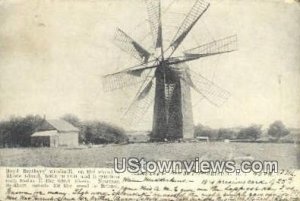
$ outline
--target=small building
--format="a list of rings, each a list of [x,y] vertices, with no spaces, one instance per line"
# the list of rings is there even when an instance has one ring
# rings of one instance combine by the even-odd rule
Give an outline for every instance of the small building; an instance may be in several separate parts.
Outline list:
[[[209,137],[207,136],[198,136],[196,137],[197,141],[200,141],[209,142]]]
[[[128,142],[131,143],[145,143],[150,141],[150,135],[149,137],[150,132],[148,131],[129,131],[127,132]]]
[[[44,120],[42,124],[38,127],[37,131],[31,135],[31,145],[34,146],[40,146],[53,147],[64,146],[71,147],[78,146],[79,142],[79,129],[75,127],[69,123],[63,120],[59,119],[55,120]]]
[[[31,135],[31,145],[37,147],[58,147],[58,134],[56,130],[49,130],[51,131],[47,131],[35,132],[35,133]]]

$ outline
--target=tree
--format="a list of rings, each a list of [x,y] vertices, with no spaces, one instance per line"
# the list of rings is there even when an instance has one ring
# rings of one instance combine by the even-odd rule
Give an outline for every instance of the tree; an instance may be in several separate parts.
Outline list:
[[[220,128],[218,132],[218,140],[232,140],[236,139],[237,135],[238,135],[237,132],[231,129],[227,128]]]
[[[286,127],[281,121],[276,121],[274,122],[270,125],[268,130],[268,134],[274,142],[275,141],[279,141],[280,138],[285,136],[289,134],[290,132]]]
[[[81,128],[81,134],[83,137],[85,142],[88,143],[98,144],[111,143],[119,143],[127,141],[128,139],[123,129],[118,127],[114,125],[103,122],[93,121],[89,121],[87,122],[83,122]]]
[[[199,124],[195,126],[194,132],[196,137],[208,137],[210,139],[217,139],[218,137],[218,131],[209,127],[205,126],[201,125],[203,124]]]
[[[11,146],[12,144],[11,134],[9,130],[10,128],[10,122],[8,121],[4,121],[0,122],[0,146],[3,147],[7,146]]]
[[[237,138],[238,139],[246,139],[255,140],[261,136],[262,132],[263,131],[261,129],[262,125],[258,125],[254,124],[248,127],[244,128],[242,128],[239,132]]]
[[[0,125],[0,132],[1,138],[0,138],[2,146],[30,146],[30,138],[31,136],[36,130],[43,120],[40,116],[29,115],[24,118],[22,117],[11,117],[10,120],[1,122]]]
[[[81,125],[80,120],[76,115],[72,114],[66,114],[64,115],[60,118],[68,122],[74,126],[79,128]]]

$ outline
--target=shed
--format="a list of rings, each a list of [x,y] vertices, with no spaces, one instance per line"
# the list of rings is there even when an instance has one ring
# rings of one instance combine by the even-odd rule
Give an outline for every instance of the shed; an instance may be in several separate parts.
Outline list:
[[[59,119],[54,119],[56,120],[44,120],[37,130],[36,132],[31,135],[31,144],[34,146],[47,146],[51,147],[66,146],[71,147],[78,146],[79,136],[79,129],[75,127],[69,123],[63,120]]]
[[[37,147],[58,147],[58,135],[57,131],[53,130],[49,131],[45,131],[35,132],[35,133],[31,135],[31,145]]]
[[[148,142],[150,141],[150,137],[149,136],[150,132],[148,131],[127,131],[128,141],[130,143],[143,143]]]

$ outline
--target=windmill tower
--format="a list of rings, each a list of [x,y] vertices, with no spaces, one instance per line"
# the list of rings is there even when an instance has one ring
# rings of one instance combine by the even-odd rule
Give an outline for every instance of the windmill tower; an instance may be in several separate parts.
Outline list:
[[[201,75],[194,72],[188,67],[188,62],[210,56],[231,52],[237,49],[237,39],[236,35],[231,36],[192,48],[184,51],[181,56],[173,56],[173,55],[200,18],[207,10],[210,4],[202,0],[197,0],[180,25],[171,42],[167,48],[164,48],[163,37],[163,28],[161,18],[161,7],[160,0],[146,0],[148,15],[148,20],[153,38],[154,50],[152,54],[141,45],[120,29],[116,29],[115,42],[121,49],[129,54],[141,62],[137,65],[115,73],[104,76],[104,90],[110,91],[132,85],[140,84],[140,88],[133,101],[125,113],[125,118],[135,124],[152,104],[153,106],[153,124],[151,136],[153,141],[174,140],[182,138],[194,138],[192,106],[191,101],[191,88],[195,90],[201,97],[207,100],[214,105],[219,106],[228,99],[229,93]]]

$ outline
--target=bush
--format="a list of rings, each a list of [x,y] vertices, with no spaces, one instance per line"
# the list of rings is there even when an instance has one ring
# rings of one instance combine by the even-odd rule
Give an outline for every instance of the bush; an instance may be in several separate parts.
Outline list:
[[[276,121],[274,122],[270,125],[268,130],[268,134],[271,138],[271,140],[275,141],[279,141],[280,138],[285,136],[289,134],[290,132],[281,121]]]
[[[98,144],[109,143],[120,143],[128,141],[128,139],[126,135],[124,130],[114,125],[102,122],[92,121],[88,121],[90,122],[84,122],[81,126],[80,134],[84,140],[82,140],[86,143]]]
[[[78,128],[80,128],[81,124],[80,120],[76,115],[72,114],[66,114],[60,118],[65,121],[66,121],[74,126]]]
[[[200,124],[199,123],[196,127],[195,125],[194,133],[195,131],[195,137],[208,137],[210,139],[217,139],[218,137],[218,131],[214,129],[212,129],[209,127],[204,126]]]
[[[218,135],[218,139],[221,140],[229,139],[230,140],[236,139],[238,134],[236,134],[238,133],[230,129],[222,128],[220,130],[219,128]]]
[[[13,147],[23,146],[24,147],[30,146],[30,137],[36,130],[43,120],[40,116],[29,115],[24,118],[20,117],[11,117],[10,120],[1,122],[0,125],[0,142],[2,147],[6,146]]]
[[[114,125],[103,122],[95,121],[91,121],[81,122],[79,118],[75,115],[71,114],[66,114],[60,118],[68,122],[79,129],[80,130],[79,135],[79,142],[82,143],[102,144],[113,143],[121,143],[128,140],[124,130]]]
[[[261,135],[262,134],[262,130],[261,129],[262,125],[254,125],[256,124],[252,125],[246,128],[242,128],[239,132],[237,136],[237,139],[247,139],[254,140],[258,139]]]

